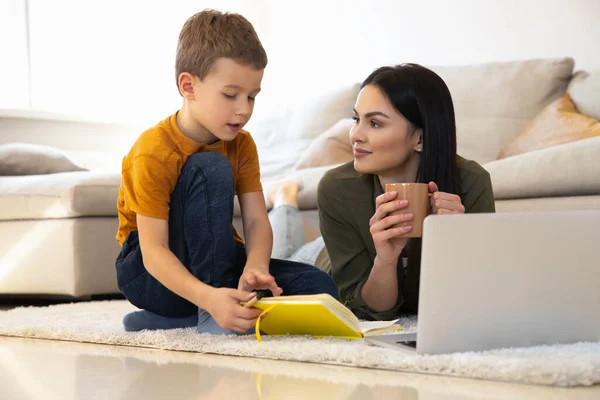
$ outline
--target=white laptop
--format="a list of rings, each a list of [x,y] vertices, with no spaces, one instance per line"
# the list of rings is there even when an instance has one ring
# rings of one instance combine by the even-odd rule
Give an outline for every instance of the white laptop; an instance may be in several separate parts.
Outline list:
[[[372,336],[365,339],[368,343],[421,354],[433,354],[468,351],[477,351],[501,348],[600,340],[600,210],[583,211],[478,214],[430,216],[425,219],[423,238],[417,334],[396,334]]]

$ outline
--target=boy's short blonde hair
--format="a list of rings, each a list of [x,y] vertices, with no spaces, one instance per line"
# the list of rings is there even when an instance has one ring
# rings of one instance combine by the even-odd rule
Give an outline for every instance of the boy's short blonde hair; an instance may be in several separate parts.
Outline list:
[[[230,58],[244,65],[250,65],[258,69],[264,69],[268,62],[266,53],[251,23],[242,15],[234,13],[225,13],[214,10],[208,9],[197,13],[186,21],[180,33],[178,42],[176,60],[176,74],[177,86],[180,73],[189,72],[200,79],[204,78],[218,59],[223,57]]]

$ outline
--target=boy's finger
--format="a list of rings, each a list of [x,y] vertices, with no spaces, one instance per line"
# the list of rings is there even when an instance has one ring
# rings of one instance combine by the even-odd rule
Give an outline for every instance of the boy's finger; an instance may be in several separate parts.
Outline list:
[[[244,278],[245,282],[251,285],[255,284],[256,282],[256,278],[257,278],[255,274],[251,272],[250,272],[246,274],[245,273]]]
[[[280,296],[283,291],[280,287],[279,288],[275,282],[273,282],[273,283],[269,288],[269,289],[275,297],[276,296]]]
[[[242,334],[246,334],[250,328],[254,327],[255,323],[256,323],[256,319],[252,320],[246,319],[237,318],[234,323],[234,330]]]
[[[240,280],[238,287],[238,289],[246,292],[250,292],[249,286],[251,286],[249,282],[243,276]]]
[[[281,293],[282,289],[278,287],[274,277],[270,274],[266,274],[262,276],[264,278],[263,282],[267,287],[273,294],[274,295],[279,295],[276,293]]]
[[[259,279],[262,283],[269,284],[273,282],[274,283],[275,281],[273,276],[264,274],[266,275],[259,275]]]
[[[236,300],[240,302],[245,302],[250,300],[256,296],[256,292],[250,292],[242,290],[232,290],[230,296]]]
[[[256,308],[240,308],[237,314],[237,317],[246,320],[251,320],[255,321],[260,315],[263,311],[263,310]]]

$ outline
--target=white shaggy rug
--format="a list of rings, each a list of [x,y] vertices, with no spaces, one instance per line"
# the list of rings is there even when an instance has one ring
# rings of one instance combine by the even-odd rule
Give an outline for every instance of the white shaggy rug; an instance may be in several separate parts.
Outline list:
[[[121,300],[67,304],[44,307],[26,307],[0,312],[0,335],[154,348],[183,351],[340,365],[484,379],[532,384],[563,386],[587,386],[600,383],[600,342],[497,350],[484,352],[429,356],[408,355],[391,350],[369,346],[359,340],[349,341],[338,339],[316,339],[305,337],[264,337],[264,343],[258,343],[254,336],[218,336],[196,333],[192,328],[163,331],[148,331],[128,333],[123,330],[121,319],[127,313],[136,309],[127,302]],[[399,321],[409,330],[415,327],[415,320],[406,319]]]

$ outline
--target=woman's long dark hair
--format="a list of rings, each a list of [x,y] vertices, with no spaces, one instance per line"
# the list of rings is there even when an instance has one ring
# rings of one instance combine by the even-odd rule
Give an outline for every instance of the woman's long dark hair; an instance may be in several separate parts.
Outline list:
[[[425,183],[432,181],[436,183],[439,190],[448,193],[459,194],[460,187],[456,157],[457,153],[456,128],[453,101],[449,90],[442,78],[432,71],[418,64],[404,64],[395,66],[378,68],[363,82],[361,88],[367,85],[375,85],[385,94],[393,106],[417,129],[422,129],[423,137],[423,149],[421,155],[418,177],[418,182]],[[418,305],[420,281],[421,239],[409,239],[406,247],[409,253],[408,268],[406,276],[399,259],[398,269],[399,289],[404,300],[402,308],[405,312],[418,313]]]
[[[423,147],[419,170],[418,181],[422,183],[435,182],[438,186],[439,190],[448,193],[459,194],[459,181],[456,157],[457,151],[455,118],[453,102],[449,89],[441,77],[432,71],[422,66],[415,64],[402,64],[395,66],[388,66],[379,68],[369,75],[362,84],[361,88],[367,85],[375,85],[385,94],[396,109],[400,113],[417,129],[422,129],[423,135]]]

